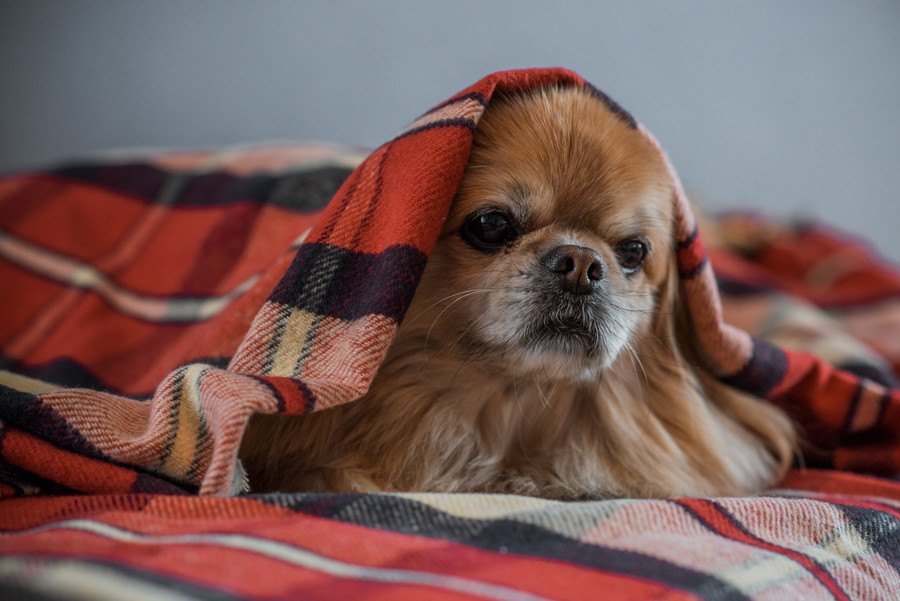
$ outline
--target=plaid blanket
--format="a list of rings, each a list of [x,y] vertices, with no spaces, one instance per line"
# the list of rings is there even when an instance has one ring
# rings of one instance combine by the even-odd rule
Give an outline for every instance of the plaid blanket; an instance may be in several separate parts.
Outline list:
[[[243,428],[252,412],[302,413],[353,400],[365,392],[407,307],[464,169],[475,125],[493,94],[555,84],[584,86],[635,127],[644,129],[616,104],[570,71],[552,69],[495,73],[429,111],[364,160],[355,152],[322,146],[279,146],[99,159],[0,179],[0,497],[0,591],[37,598],[160,595],[206,598],[430,597],[581,598],[603,590],[606,598],[889,598],[900,589],[900,484],[832,471],[797,470],[779,490],[761,498],[559,503],[513,497],[441,495],[282,495],[217,498],[242,491],[245,482],[236,455]],[[676,174],[672,171],[680,274],[697,332],[698,352],[724,381],[785,407],[801,424],[818,466],[893,475],[900,471],[900,393],[895,386],[899,275],[860,246],[820,227],[784,228],[744,215],[721,220],[706,251]]]

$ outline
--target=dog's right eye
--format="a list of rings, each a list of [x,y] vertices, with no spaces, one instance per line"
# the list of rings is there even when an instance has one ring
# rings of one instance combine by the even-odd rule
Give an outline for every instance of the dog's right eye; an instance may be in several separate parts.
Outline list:
[[[469,217],[463,225],[461,232],[462,237],[471,245],[477,249],[486,251],[497,250],[518,237],[518,233],[510,217],[501,211],[493,211],[485,213],[477,213]]]

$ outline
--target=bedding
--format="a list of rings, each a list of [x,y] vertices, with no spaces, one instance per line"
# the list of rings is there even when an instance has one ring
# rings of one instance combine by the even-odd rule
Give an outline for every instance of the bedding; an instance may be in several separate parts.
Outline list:
[[[896,386],[900,274],[861,245],[819,225],[779,225],[748,214],[714,219],[706,249],[673,169],[680,274],[697,332],[697,351],[724,381],[785,408],[803,427],[807,461],[773,492],[746,498],[590,501],[566,503],[499,495],[249,495],[236,450],[252,412],[299,414],[353,401],[365,392],[407,307],[465,167],[474,127],[493,95],[549,85],[585,86],[639,128],[625,110],[569,70],[542,69],[492,74],[429,111],[366,157],[353,149],[319,145],[280,145],[97,158],[0,180],[0,560],[0,598],[201,598],[512,598],[891,599],[900,591],[900,485],[893,479],[900,470],[900,392]]]

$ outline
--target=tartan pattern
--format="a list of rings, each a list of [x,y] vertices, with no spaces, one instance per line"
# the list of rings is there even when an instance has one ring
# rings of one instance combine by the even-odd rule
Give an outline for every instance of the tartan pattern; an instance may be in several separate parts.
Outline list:
[[[249,148],[218,152],[160,153],[147,157],[89,162],[0,180],[0,276],[17,294],[3,296],[0,359],[9,368],[0,375],[0,420],[13,439],[38,437],[49,455],[13,459],[11,447],[0,444],[0,456],[9,463],[59,484],[47,466],[75,454],[134,470],[130,491],[150,478],[206,494],[227,494],[243,484],[235,453],[246,421],[252,412],[302,413],[350,401],[364,394],[402,319],[463,172],[478,118],[493,95],[548,85],[589,85],[564,69],[505,72],[491,75],[424,114],[350,172],[360,158],[333,148]],[[679,269],[701,356],[725,381],[781,405],[801,421],[812,444],[825,448],[837,468],[896,472],[900,466],[900,393],[886,381],[856,376],[803,351],[785,351],[725,322],[715,278],[677,174],[671,165]],[[805,236],[817,255],[778,247],[757,253],[758,268],[781,273],[781,281],[792,281],[805,269],[816,273],[804,299],[834,307],[896,294],[900,277],[827,236]],[[828,250],[863,266],[832,280],[810,260]],[[589,86],[599,101],[653,141],[652,135],[603,93]],[[862,442],[852,435],[870,431],[876,434]],[[778,272],[783,251],[791,262]]]
[[[223,452],[205,423],[222,413],[203,392],[223,377],[229,388],[256,396],[253,403],[234,399],[227,415],[239,420],[254,410],[306,411],[352,400],[364,392],[410,300],[464,165],[473,129],[492,93],[555,83],[586,85],[572,73],[553,70],[505,73],[491,76],[423,115],[356,169],[322,213],[306,213],[312,196],[296,184],[303,171],[276,178],[271,172],[252,171],[274,155],[270,149],[209,157],[201,153],[157,157],[147,163],[78,165],[4,181],[4,226],[0,249],[15,278],[27,293],[15,308],[26,314],[8,328],[2,351],[14,367],[68,361],[59,372],[93,364],[81,381],[101,370],[103,387],[132,396],[145,395],[160,380],[152,405],[170,419],[134,444],[121,444],[106,422],[78,421],[80,407],[116,399],[82,391],[43,391],[31,402],[61,413],[78,434],[101,430],[114,443],[90,449],[96,455],[160,472],[167,477],[197,485],[215,459],[230,454],[243,424],[223,423],[229,444]],[[717,289],[692,214],[673,168],[679,267],[703,355],[726,381],[810,416],[816,423],[814,444],[833,441],[841,435],[897,422],[897,395],[800,353],[786,354],[723,322]],[[183,261],[184,269],[157,269],[161,261],[176,259],[173,250],[197,262]],[[173,445],[190,456],[189,468],[172,468]],[[71,233],[72,205],[83,211],[81,221],[93,227]],[[211,366],[164,372],[179,364],[217,357]],[[844,467],[868,467],[868,462],[843,448]],[[596,89],[599,98],[636,128],[642,126]],[[84,332],[92,314],[105,312],[102,330]],[[154,423],[145,408],[128,414],[139,423]],[[277,224],[297,238],[276,240]],[[124,364],[100,360],[99,354],[125,357]],[[278,283],[258,310],[259,299],[278,277]],[[249,333],[240,320],[256,309]],[[91,225],[84,215],[104,214],[104,221]],[[202,486],[206,492],[223,491],[223,482]],[[324,185],[317,201],[321,205],[332,192]],[[183,322],[191,332],[159,326]],[[112,334],[125,348],[108,349]],[[232,326],[230,336],[220,336],[223,321]],[[228,373],[215,371],[231,355]],[[252,212],[254,231],[242,226]],[[146,364],[157,350],[158,366]],[[296,157],[309,163],[314,151]],[[125,351],[141,343],[142,354]],[[5,419],[16,428],[17,414]],[[233,469],[216,465],[228,477]]]
[[[389,597],[582,598],[602,589],[611,598],[887,598],[898,588],[897,483],[832,472],[795,472],[774,497],[562,504],[531,499],[448,495],[276,495],[219,499],[189,496],[237,494],[245,483],[235,453],[251,412],[305,413],[355,399],[365,392],[402,318],[463,172],[477,120],[493,94],[550,85],[587,85],[574,73],[552,69],[496,73],[430,110],[361,163],[359,154],[335,147],[289,146],[116,156],[0,180],[0,279],[12,293],[0,297],[0,498],[0,562],[0,595],[67,595],[67,587],[86,585],[214,598],[260,598],[272,595],[336,597],[382,594]],[[899,358],[878,324],[892,322],[900,277],[854,243],[821,228],[779,229],[765,221],[743,218],[719,223],[738,238],[706,250],[673,168],[679,267],[703,358],[727,381],[782,405],[798,417],[828,466],[895,474],[900,466],[900,404],[893,378]],[[598,90],[590,88],[614,113],[649,136],[631,116]],[[14,497],[89,492],[88,497]],[[834,366],[809,354],[825,348]],[[159,546],[190,552],[158,555]]]
[[[518,600],[559,599],[789,599],[866,600],[895,598],[900,586],[900,484],[834,472],[796,473],[792,488],[757,498],[626,500],[567,503],[503,495],[346,495],[324,494],[257,495],[228,499],[142,495],[9,499],[0,503],[0,595],[19,598],[66,597],[74,590],[102,591],[108,598],[174,594],[196,599],[341,598],[439,599],[458,598]]]

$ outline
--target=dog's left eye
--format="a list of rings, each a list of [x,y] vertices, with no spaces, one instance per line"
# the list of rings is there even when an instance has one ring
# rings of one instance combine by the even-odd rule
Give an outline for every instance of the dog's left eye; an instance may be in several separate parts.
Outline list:
[[[646,243],[640,240],[632,239],[620,243],[616,249],[617,257],[620,264],[627,273],[633,273],[639,270],[642,266],[646,257],[648,249]]]
[[[462,237],[471,245],[480,250],[490,251],[498,249],[515,239],[518,234],[510,217],[501,211],[493,211],[485,213],[477,213],[469,217],[464,224],[461,231]]]

